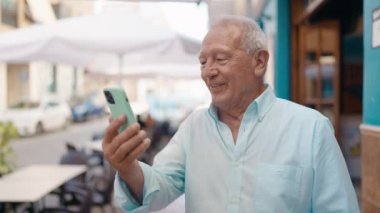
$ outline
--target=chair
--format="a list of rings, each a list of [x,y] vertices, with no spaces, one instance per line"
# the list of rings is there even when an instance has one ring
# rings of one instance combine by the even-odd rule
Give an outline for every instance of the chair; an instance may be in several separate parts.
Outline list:
[[[69,151],[78,151],[77,147],[70,142],[68,140],[66,143],[66,149]]]
[[[83,150],[78,148],[70,142],[66,142],[67,153],[63,156],[61,158],[60,163],[63,164],[74,164],[85,165],[89,168],[87,174],[91,173],[91,170],[97,167],[102,166],[102,160],[103,156],[97,153],[88,154]]]
[[[83,185],[79,187],[75,186],[68,186],[64,188],[66,189],[62,192],[64,197],[67,195],[72,196],[74,195],[76,199],[76,203],[64,203],[59,206],[55,207],[46,207],[41,211],[44,213],[89,213],[91,212],[92,202],[92,190]]]
[[[92,152],[94,153],[84,155],[85,156],[87,155],[87,163],[89,167],[102,166],[103,164],[103,154],[98,152]],[[79,148],[75,145],[73,144],[76,144],[70,141],[66,141],[66,150],[69,152],[76,152],[85,153],[85,151],[84,150]]]
[[[93,206],[98,207],[102,209],[102,212],[105,212],[104,206],[110,205],[112,212],[115,212],[115,209],[112,204],[113,191],[113,187],[114,179],[116,172],[108,163],[106,163],[103,175],[94,177],[93,184],[94,182],[93,189],[93,198],[92,200]]]
[[[62,156],[60,160],[60,164],[73,165],[83,165],[88,166],[88,162],[89,158],[88,157],[84,152],[80,151],[69,151],[64,155]],[[68,182],[69,183],[78,182],[82,184],[84,184],[86,180],[86,173],[85,173],[81,175]]]
[[[107,163],[102,174],[103,175],[98,175],[90,177],[88,182],[85,184],[79,182],[74,182],[70,184],[69,183],[64,185],[61,199],[61,203],[66,206],[80,205],[81,201],[76,197],[77,195],[75,194],[76,190],[80,190],[87,187],[92,190],[91,202],[92,206],[101,208],[102,212],[105,212],[105,206],[110,205],[112,212],[116,212],[112,204],[114,175],[115,177],[116,171]]]
[[[0,203],[0,204],[0,212],[5,212],[5,208],[6,210],[5,205],[6,204]],[[0,175],[0,177],[1,177],[1,176]]]
[[[116,171],[109,165],[107,161],[104,161],[104,165],[102,167],[102,172],[99,174],[91,174],[90,171],[69,181],[61,187],[60,191],[56,192],[59,196],[61,205],[64,206],[81,206],[83,198],[79,197],[82,193],[80,191],[89,189],[91,192],[91,205],[100,208],[104,212],[107,205],[111,206],[113,212],[116,212],[112,205],[113,191],[113,184]],[[90,167],[89,162],[90,156],[83,152],[78,150],[68,149],[68,152],[61,158],[60,163],[63,164],[76,164],[85,165]],[[90,174],[89,178],[86,174]]]
[[[79,191],[77,194],[75,189],[87,190],[86,184],[87,176],[87,172],[80,175],[67,182],[62,186],[50,194],[58,195],[61,206],[80,206],[82,202],[83,192]],[[73,165],[83,165],[88,166],[88,159],[87,155],[83,152],[71,149],[62,156],[60,160],[60,164]]]

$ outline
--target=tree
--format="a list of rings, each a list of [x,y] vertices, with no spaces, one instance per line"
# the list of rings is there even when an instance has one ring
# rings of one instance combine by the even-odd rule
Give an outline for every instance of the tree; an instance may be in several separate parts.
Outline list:
[[[0,122],[0,177],[12,171],[15,167],[14,161],[13,161],[15,156],[13,151],[11,147],[10,146],[10,140],[18,137],[17,129],[15,128],[11,122]]]

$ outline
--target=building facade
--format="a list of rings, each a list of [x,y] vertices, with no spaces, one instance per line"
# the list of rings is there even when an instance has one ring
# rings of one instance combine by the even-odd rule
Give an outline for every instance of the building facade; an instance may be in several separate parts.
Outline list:
[[[48,62],[38,61],[33,62],[0,64],[0,110],[5,109],[21,101],[27,100],[38,101],[48,95],[56,96],[64,100],[68,100],[75,95],[80,95],[84,93],[83,86],[84,71],[83,69],[63,64],[53,64]],[[18,0],[2,0],[0,4],[0,32],[4,32],[29,26],[34,23],[48,23],[56,21],[56,13],[60,14],[61,9],[56,5],[52,5],[50,1],[46,0],[42,1]],[[54,13],[53,6],[56,10]]]
[[[380,212],[380,162],[378,157],[380,153],[380,89],[377,85],[380,79],[380,64],[379,60],[380,56],[380,1],[364,0],[333,1],[323,0],[267,0],[256,17],[270,36],[272,33],[274,37],[274,85],[277,95],[294,101],[317,110],[329,118],[335,128],[335,132],[344,155],[352,178],[361,182],[361,190],[360,197],[362,212]]]

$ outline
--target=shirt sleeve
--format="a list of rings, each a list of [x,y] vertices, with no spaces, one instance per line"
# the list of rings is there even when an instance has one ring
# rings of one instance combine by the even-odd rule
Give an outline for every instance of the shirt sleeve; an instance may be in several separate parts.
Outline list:
[[[317,124],[315,133],[313,140],[313,163],[314,179],[313,184],[312,207],[313,208],[312,212],[319,213],[327,213],[331,212],[338,213],[359,213],[358,200],[354,189],[341,151],[335,138],[333,128],[331,124],[327,118],[322,118]]]
[[[143,200],[141,205],[135,200],[124,181],[117,175],[116,176],[114,185],[115,195],[115,200],[118,206],[127,212],[142,213],[159,210],[165,207],[178,197],[184,193],[185,175],[185,151],[183,143],[183,138],[185,135],[184,129],[180,128],[166,147],[156,156],[152,167],[146,164],[139,162],[143,172],[144,178]]]
[[[118,174],[116,174],[114,185],[114,192],[115,200],[118,206],[124,210],[128,212],[138,213],[142,213],[149,212],[149,203],[151,198],[151,194],[158,190],[158,186],[152,181],[152,170],[150,166],[144,163],[139,162],[143,172],[144,178],[143,201],[142,206],[137,202],[131,193],[126,184]]]

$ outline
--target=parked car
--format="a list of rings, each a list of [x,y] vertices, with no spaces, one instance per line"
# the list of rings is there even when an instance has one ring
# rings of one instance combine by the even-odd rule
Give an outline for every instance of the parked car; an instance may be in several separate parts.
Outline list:
[[[94,92],[82,97],[77,97],[73,98],[70,102],[71,108],[72,120],[75,122],[80,122],[85,121],[91,118],[98,117],[105,115],[105,102],[104,98],[101,94]]]
[[[64,128],[67,127],[71,120],[70,106],[67,103],[62,101],[55,98],[47,98],[40,102],[24,101],[18,103],[12,106],[6,110],[0,113],[0,120],[7,121],[11,121],[17,129],[20,136],[25,136],[37,134],[47,131]]]

